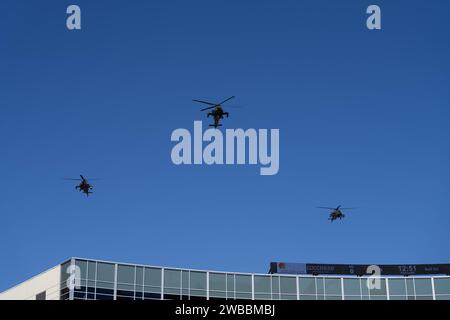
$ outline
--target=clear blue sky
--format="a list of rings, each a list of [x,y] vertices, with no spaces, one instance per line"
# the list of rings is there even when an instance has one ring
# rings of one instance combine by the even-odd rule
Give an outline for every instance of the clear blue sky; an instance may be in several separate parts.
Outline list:
[[[450,263],[450,105],[449,1],[320,1],[316,0],[252,1],[43,1],[3,0],[0,4],[0,159],[0,291],[72,256],[76,256],[168,266],[237,271],[267,272],[270,261],[341,263]],[[192,99],[218,100],[235,94],[235,104],[246,108],[233,109],[225,125],[230,128],[280,128],[280,170],[277,176],[260,176],[258,166],[178,166],[172,165],[170,133],[177,128],[192,128],[193,120],[206,120]],[[93,196],[88,198],[74,190],[74,184],[60,178],[80,175],[97,178]],[[325,212],[314,207],[339,205],[359,207],[344,220],[331,225]],[[67,5],[77,3],[82,9],[82,31],[68,31],[65,25]],[[376,3],[382,8],[382,31],[369,31],[365,26],[367,5]]]

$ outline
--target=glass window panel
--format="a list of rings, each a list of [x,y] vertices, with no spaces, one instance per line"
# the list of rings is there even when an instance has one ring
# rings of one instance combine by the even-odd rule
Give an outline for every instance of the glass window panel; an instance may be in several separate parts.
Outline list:
[[[324,282],[323,278],[316,278],[316,285],[317,293],[318,297],[322,297],[323,299],[324,293]]]
[[[406,281],[407,295],[410,297],[414,297],[414,286],[413,279],[406,279]]]
[[[352,296],[350,295],[359,296],[361,293],[360,280],[358,279],[344,279],[344,292],[345,296]]]
[[[361,294],[365,296],[368,296],[369,294],[368,284],[369,278],[365,277],[364,278],[360,278],[361,283]]]
[[[97,289],[99,288],[110,289],[114,289],[114,283],[112,282],[107,282],[97,281],[96,284]]]
[[[84,292],[76,291],[74,293],[74,299],[77,300],[82,300],[86,299],[86,295],[88,295]],[[36,300],[45,300],[45,296],[43,297],[39,297],[39,295],[37,295],[36,298]],[[43,293],[45,294],[45,290]]]
[[[161,287],[149,286],[144,286],[144,292],[155,293],[160,293],[161,291]]]
[[[271,280],[270,276],[256,276],[255,274],[254,279],[254,287],[255,293],[259,292],[260,293],[270,293],[271,291],[271,286],[270,282]]]
[[[127,287],[122,288],[118,288],[117,293],[117,295],[124,296],[129,296],[134,297],[134,292],[133,287],[130,288],[129,284],[127,289]],[[126,286],[125,284],[124,286]]]
[[[113,300],[114,298],[114,296],[113,295],[109,295],[97,294],[95,299],[98,300]]]
[[[300,295],[300,300],[316,300],[316,296],[315,294],[313,295]]]
[[[211,273],[209,275],[209,289],[212,290],[221,291],[225,292],[226,290],[226,276],[225,274]]]
[[[279,280],[280,281],[278,276],[272,276],[272,293],[275,293],[276,294],[280,292],[279,284]]]
[[[227,294],[226,298],[229,300],[233,300],[237,299],[235,297],[235,292],[227,292]]]
[[[255,293],[255,299],[258,300],[271,300],[271,294],[269,294]]]
[[[67,287],[67,280],[69,277],[70,276],[69,273],[65,272],[67,271],[69,267],[71,262],[69,261],[68,261],[61,265],[61,269],[60,284],[61,282],[60,288],[62,289]]]
[[[209,292],[210,297],[225,298],[226,298],[226,292],[224,291],[220,291],[210,290],[210,294]]]
[[[181,280],[182,284],[182,288],[188,290],[189,288],[189,271],[183,270],[181,274],[182,279]],[[188,295],[188,291],[184,292],[183,290],[183,294],[184,294]]]
[[[87,261],[81,260],[75,260],[75,264],[80,270],[80,278],[82,279],[86,279],[87,277]]]
[[[337,296],[341,296],[341,280],[338,278],[327,278],[323,280],[325,281],[325,293],[326,295]]]
[[[236,291],[233,289],[235,289],[234,282],[234,274],[227,274],[227,290],[228,292],[232,292]]]
[[[296,278],[292,277],[280,277],[280,290],[282,294],[295,294],[295,296],[297,292],[296,283]]]
[[[164,295],[176,295],[178,296],[177,300],[181,295],[181,289],[173,288],[164,288]]]
[[[281,300],[297,300],[297,296],[292,294],[281,294]]]
[[[135,280],[136,286],[142,286],[143,284],[143,268],[141,267],[136,267],[136,278]]]
[[[450,295],[436,295],[436,300],[450,300]]]
[[[170,287],[171,288],[180,288],[181,282],[181,271],[177,270],[164,269],[164,287],[166,288]],[[165,292],[167,291],[165,290],[164,290]]]
[[[370,296],[370,300],[387,300],[387,296],[379,295],[373,295],[375,296]]]
[[[405,296],[394,296],[390,295],[390,300],[407,300],[407,297]]]
[[[120,290],[132,291],[133,293],[134,289],[134,285],[124,284],[118,283],[117,285],[117,289]]]
[[[406,290],[405,283],[405,279],[389,279],[389,288],[390,296],[396,295],[405,296],[406,296]]]
[[[337,296],[339,295],[326,295],[325,298],[325,300],[342,300],[342,296],[341,295]]]
[[[193,289],[201,289],[206,290],[206,273],[204,272],[197,272],[191,271],[190,274],[190,288]]]
[[[88,279],[93,280],[97,279],[96,278],[96,262],[88,261]]]
[[[162,270],[163,269],[157,268],[145,268],[144,271],[144,283],[146,286],[150,286],[157,287],[161,286]]]
[[[189,299],[192,300],[205,300],[207,299],[205,295],[191,295]],[[184,300],[187,300],[187,297],[183,297]]]
[[[357,295],[358,296],[354,295],[350,295],[350,296],[345,295],[345,300],[361,300],[361,296]]]
[[[251,293],[237,292],[236,293],[236,299],[252,299],[252,295]]]
[[[166,293],[164,294],[164,298],[162,299],[167,300],[181,300],[181,296],[179,292],[175,294],[170,294]]]
[[[201,290],[191,289],[190,291],[190,295],[193,296],[197,296],[206,297],[206,290]]]
[[[423,278],[425,279],[414,279],[415,283],[415,287],[416,295],[432,295],[432,288],[431,279],[427,279]]]
[[[115,266],[114,264],[104,263],[97,262],[97,281],[109,282],[113,283],[114,282],[114,278],[115,272],[114,273]]]
[[[235,275],[236,287],[236,292],[250,292],[252,291],[252,287],[251,276],[247,275]]]
[[[422,296],[416,296],[416,300],[433,300],[433,297],[432,296],[428,296],[424,295]]]
[[[116,299],[119,300],[134,300],[134,297],[130,296],[121,296],[117,295]]]
[[[300,294],[311,294],[315,296],[316,294],[316,290],[315,279],[313,278],[299,278],[299,288]]]
[[[134,266],[120,265],[118,265],[117,274],[117,281],[118,283],[129,284],[134,284],[135,273],[135,269]]]
[[[435,294],[450,294],[450,278],[436,278],[434,279],[435,287]]]

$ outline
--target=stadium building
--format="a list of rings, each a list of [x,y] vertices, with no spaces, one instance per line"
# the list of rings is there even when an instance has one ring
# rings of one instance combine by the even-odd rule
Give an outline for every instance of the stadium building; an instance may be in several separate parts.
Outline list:
[[[378,279],[380,284],[372,289],[368,283],[372,278],[364,272],[367,266],[357,265],[324,265],[271,263],[270,274],[226,272],[174,268],[122,263],[78,258],[72,258],[0,294],[0,300],[143,300],[147,299],[206,300],[234,300],[238,299],[259,300],[435,300],[450,300],[450,265],[432,265],[380,266],[382,271]]]

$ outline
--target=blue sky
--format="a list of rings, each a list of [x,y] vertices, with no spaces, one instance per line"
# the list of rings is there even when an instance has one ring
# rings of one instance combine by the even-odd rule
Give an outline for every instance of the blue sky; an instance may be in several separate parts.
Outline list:
[[[236,271],[267,272],[270,261],[334,263],[450,263],[449,204],[450,178],[450,83],[449,1],[214,1],[46,1],[36,2],[8,0],[0,2],[0,174],[3,182],[0,186],[0,291],[72,256],[160,265]],[[274,176],[259,176],[259,166],[174,166],[170,160],[170,133],[177,128],[192,128],[194,120],[207,120],[191,99],[219,100],[235,94],[240,109],[230,109],[231,117],[224,122],[227,128],[280,128],[280,172]],[[60,178],[81,175],[100,178],[94,185],[94,196],[87,198],[74,190],[73,184]],[[331,225],[325,212],[314,207],[339,205],[359,207],[344,220]],[[82,31],[68,31],[65,25],[66,7],[75,2],[82,10]],[[367,5],[378,4],[382,11],[382,31],[370,31],[365,27]]]

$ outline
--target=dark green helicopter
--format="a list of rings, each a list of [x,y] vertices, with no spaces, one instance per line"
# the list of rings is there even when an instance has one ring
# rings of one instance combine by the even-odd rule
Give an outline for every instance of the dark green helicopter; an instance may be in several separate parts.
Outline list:
[[[211,106],[206,108],[200,110],[200,111],[204,111],[208,110],[213,109],[211,112],[207,113],[207,117],[212,116],[214,120],[214,124],[210,124],[209,126],[216,128],[220,126],[222,126],[223,125],[219,123],[222,118],[223,120],[223,116],[229,117],[229,113],[224,111],[222,107],[222,104],[234,98],[236,96],[232,96],[219,103],[215,103],[199,100],[193,99],[194,102],[197,102],[209,105]]]
[[[66,178],[63,180],[80,181],[80,182],[76,187],[75,185],[75,189],[80,191],[88,196],[94,192],[90,191],[94,188],[93,187],[90,183],[88,183],[87,179],[83,177],[84,176],[80,174],[80,178],[74,178],[76,179],[70,178]]]
[[[344,210],[352,210],[357,208],[344,208],[340,205],[335,208],[329,207],[316,207],[318,208],[331,210],[331,212],[328,219],[329,220],[332,222],[335,220],[340,219],[340,220],[344,218],[345,218],[345,214],[341,211]]]

